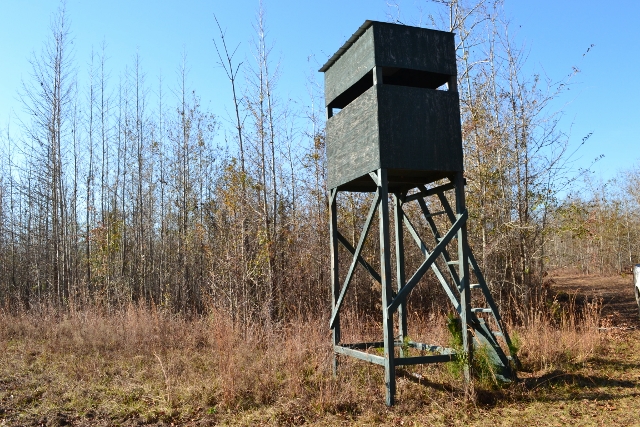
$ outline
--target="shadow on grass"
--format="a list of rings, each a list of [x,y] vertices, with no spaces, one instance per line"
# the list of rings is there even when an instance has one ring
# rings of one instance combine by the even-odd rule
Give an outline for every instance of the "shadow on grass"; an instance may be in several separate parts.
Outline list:
[[[488,386],[476,382],[475,392],[477,405],[486,409],[496,407],[506,402],[521,403],[536,401],[545,402],[578,401],[584,400],[613,401],[623,398],[640,397],[640,381],[612,378],[599,374],[589,375],[580,373],[555,370],[539,377],[533,378],[526,378],[500,388]],[[449,393],[462,392],[449,384],[434,382],[426,378],[420,378],[402,370],[398,370],[397,375],[404,378],[413,383],[423,387]],[[596,359],[591,362],[599,367],[610,367],[618,371],[640,369],[640,365],[632,363],[617,362],[604,359]]]
[[[448,384],[434,382],[425,377],[418,377],[413,374],[406,371],[402,369],[396,369],[396,376],[404,378],[413,383],[422,386],[436,390],[450,393],[455,391],[456,389],[452,386]]]
[[[563,386],[574,386],[583,388],[606,387],[637,388],[640,384],[636,381],[612,379],[604,376],[592,375],[585,375],[577,373],[572,373],[556,370],[537,378],[529,378],[522,381],[526,389],[533,391],[542,388],[547,388],[560,385]]]
[[[580,401],[584,400],[613,401],[625,398],[640,396],[640,381],[614,379],[599,375],[587,375],[556,370],[537,378],[529,378],[521,380],[517,383],[502,389],[488,389],[476,388],[478,405],[487,408],[496,406],[505,400],[513,402],[530,402],[534,401],[545,402]]]

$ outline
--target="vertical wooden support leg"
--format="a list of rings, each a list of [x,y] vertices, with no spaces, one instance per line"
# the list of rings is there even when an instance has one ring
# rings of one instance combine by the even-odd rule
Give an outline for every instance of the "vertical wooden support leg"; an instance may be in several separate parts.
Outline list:
[[[330,191],[330,242],[331,264],[332,307],[332,312],[335,311],[336,305],[340,292],[338,249],[337,214],[337,188]],[[340,343],[340,319],[339,312],[336,316],[333,328],[333,348]],[[338,355],[333,351],[333,362],[332,364],[334,377],[337,375],[338,363]]]
[[[378,183],[381,201],[379,206],[380,234],[381,279],[383,320],[383,333],[385,366],[386,400],[386,404],[390,406],[394,405],[396,385],[395,376],[394,343],[393,315],[388,309],[388,305],[392,300],[390,247],[389,230],[388,185],[386,169],[378,169]]]
[[[468,257],[467,227],[465,222],[461,227],[457,233],[459,274],[460,282],[460,291],[461,321],[463,344],[463,351],[467,356],[464,371],[467,393],[471,392],[473,389],[471,373],[471,365],[473,354],[472,337],[468,325],[471,315],[470,285]],[[463,172],[457,172],[455,179],[456,209],[456,218],[460,218],[466,209],[465,203],[464,184]]]
[[[396,272],[398,293],[402,288],[406,282],[405,273],[404,247],[403,238],[403,220],[402,201],[398,194],[394,194],[394,219],[395,233],[396,255]],[[406,303],[402,302],[398,308],[399,336],[400,341],[404,342],[404,340],[407,336],[407,320]],[[401,347],[400,354],[401,357],[405,357],[403,347]]]

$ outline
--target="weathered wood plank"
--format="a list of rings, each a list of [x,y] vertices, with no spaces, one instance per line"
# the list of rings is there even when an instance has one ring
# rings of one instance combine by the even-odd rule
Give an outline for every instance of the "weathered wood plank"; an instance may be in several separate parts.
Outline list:
[[[453,33],[403,25],[372,21],[366,21],[354,34],[320,70],[325,73],[325,95],[326,106],[355,84],[375,66],[415,70],[454,77],[457,73],[454,35]],[[455,89],[451,87],[451,81],[456,79],[446,78],[450,90]]]
[[[441,354],[452,354],[456,352],[451,348],[440,346],[414,342],[411,341],[408,343],[409,347],[424,351]]]
[[[472,380],[471,370],[473,358],[472,337],[469,327],[472,319],[470,290],[469,286],[470,282],[468,260],[468,249],[466,220],[457,231],[458,254],[459,266],[458,275],[460,279],[460,308],[461,328],[463,341],[462,346],[462,350],[467,356],[465,359],[464,374],[468,392],[471,388],[470,384]],[[455,180],[456,188],[455,192],[456,198],[456,216],[459,220],[467,213],[465,201],[464,184],[463,172],[457,172]]]
[[[434,173],[448,173],[462,170],[462,144],[460,124],[459,101],[457,93],[382,84],[370,88],[342,110],[329,119],[326,124],[327,148],[328,188],[333,188],[345,184],[379,168]]]
[[[500,329],[508,346],[512,346],[510,338],[499,312],[498,308],[490,292],[483,275],[476,261],[471,248],[469,248],[468,251],[469,262],[473,269],[487,303],[491,309],[496,322]],[[439,195],[439,198],[444,209],[451,221],[456,218],[451,207],[448,201],[444,195]]]
[[[378,169],[378,176],[379,194],[381,200],[379,206],[380,262],[380,273],[382,280],[382,298],[383,332],[385,368],[386,400],[387,407],[394,404],[396,388],[394,345],[394,337],[393,314],[386,308],[392,299],[393,292],[391,286],[391,259],[390,255],[391,249],[389,232],[388,185],[387,173],[386,169]]]
[[[448,172],[461,171],[463,166],[462,138],[460,121],[459,98],[457,93],[437,90],[383,84],[378,86],[377,94],[380,155],[380,168],[426,171],[443,171]]]
[[[419,70],[450,75],[457,75],[454,37],[453,33],[403,25],[379,22],[373,22],[376,65]]]
[[[384,366],[386,361],[384,357],[376,355],[371,354],[357,350],[344,347],[339,345],[334,347],[334,352],[340,354],[356,358],[361,360],[380,365]]]
[[[333,188],[367,174],[380,168],[379,136],[376,86],[373,86],[354,101],[332,117],[326,121],[327,182],[328,189]]]
[[[429,189],[424,188],[426,187],[419,187],[419,192],[413,194],[406,197],[405,202],[406,203],[416,200],[419,198],[423,198],[447,191],[455,188],[455,184],[452,182],[445,184]]]
[[[369,27],[356,40],[331,67],[326,70],[324,75],[325,79],[325,105],[329,105],[336,98],[357,82],[375,66],[375,58],[374,37],[373,28]]]

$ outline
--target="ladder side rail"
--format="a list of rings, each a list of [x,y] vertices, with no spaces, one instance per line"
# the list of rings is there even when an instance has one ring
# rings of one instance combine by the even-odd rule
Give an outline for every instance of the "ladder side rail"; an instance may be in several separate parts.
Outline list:
[[[510,355],[515,361],[515,356],[512,352],[512,342],[501,317],[498,308],[489,291],[488,287],[479,267],[472,252],[471,248],[469,248],[468,253],[469,261],[475,273],[484,296],[487,303],[491,309],[496,324],[508,347]],[[455,218],[453,211],[444,194],[440,193],[438,196],[450,220]]]
[[[512,351],[513,345],[503,320],[499,313],[497,306],[486,284],[486,282],[474,257],[471,250],[469,250],[469,260],[478,280],[488,305],[491,308],[493,317],[499,331],[502,335],[502,337],[507,345],[509,352],[509,354],[517,364],[516,355]]]
[[[441,238],[441,236],[430,211],[426,205],[424,199],[417,199],[423,213],[424,217],[427,222],[437,243]],[[458,274],[450,263],[452,262],[451,256],[445,248],[442,255],[444,262],[447,267],[450,276],[453,281],[456,285],[459,293],[460,291],[460,280]],[[452,224],[455,223],[455,217],[451,222]]]

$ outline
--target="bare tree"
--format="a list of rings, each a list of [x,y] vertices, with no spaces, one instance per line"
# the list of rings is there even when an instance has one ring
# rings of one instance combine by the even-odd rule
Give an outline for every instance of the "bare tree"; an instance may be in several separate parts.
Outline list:
[[[45,216],[50,224],[50,245],[47,244],[47,283],[54,288],[58,302],[62,303],[68,298],[69,260],[66,256],[68,243],[66,231],[67,217],[64,170],[63,166],[66,149],[71,104],[74,96],[75,81],[75,72],[71,47],[71,37],[64,2],[52,20],[50,27],[51,35],[39,55],[34,54],[30,62],[32,69],[30,80],[22,83],[21,98],[30,121],[22,124],[33,146],[34,152],[42,157],[43,163],[37,163],[46,169],[38,171],[40,178],[44,180],[41,190],[47,192]],[[44,231],[48,233],[48,224]]]

